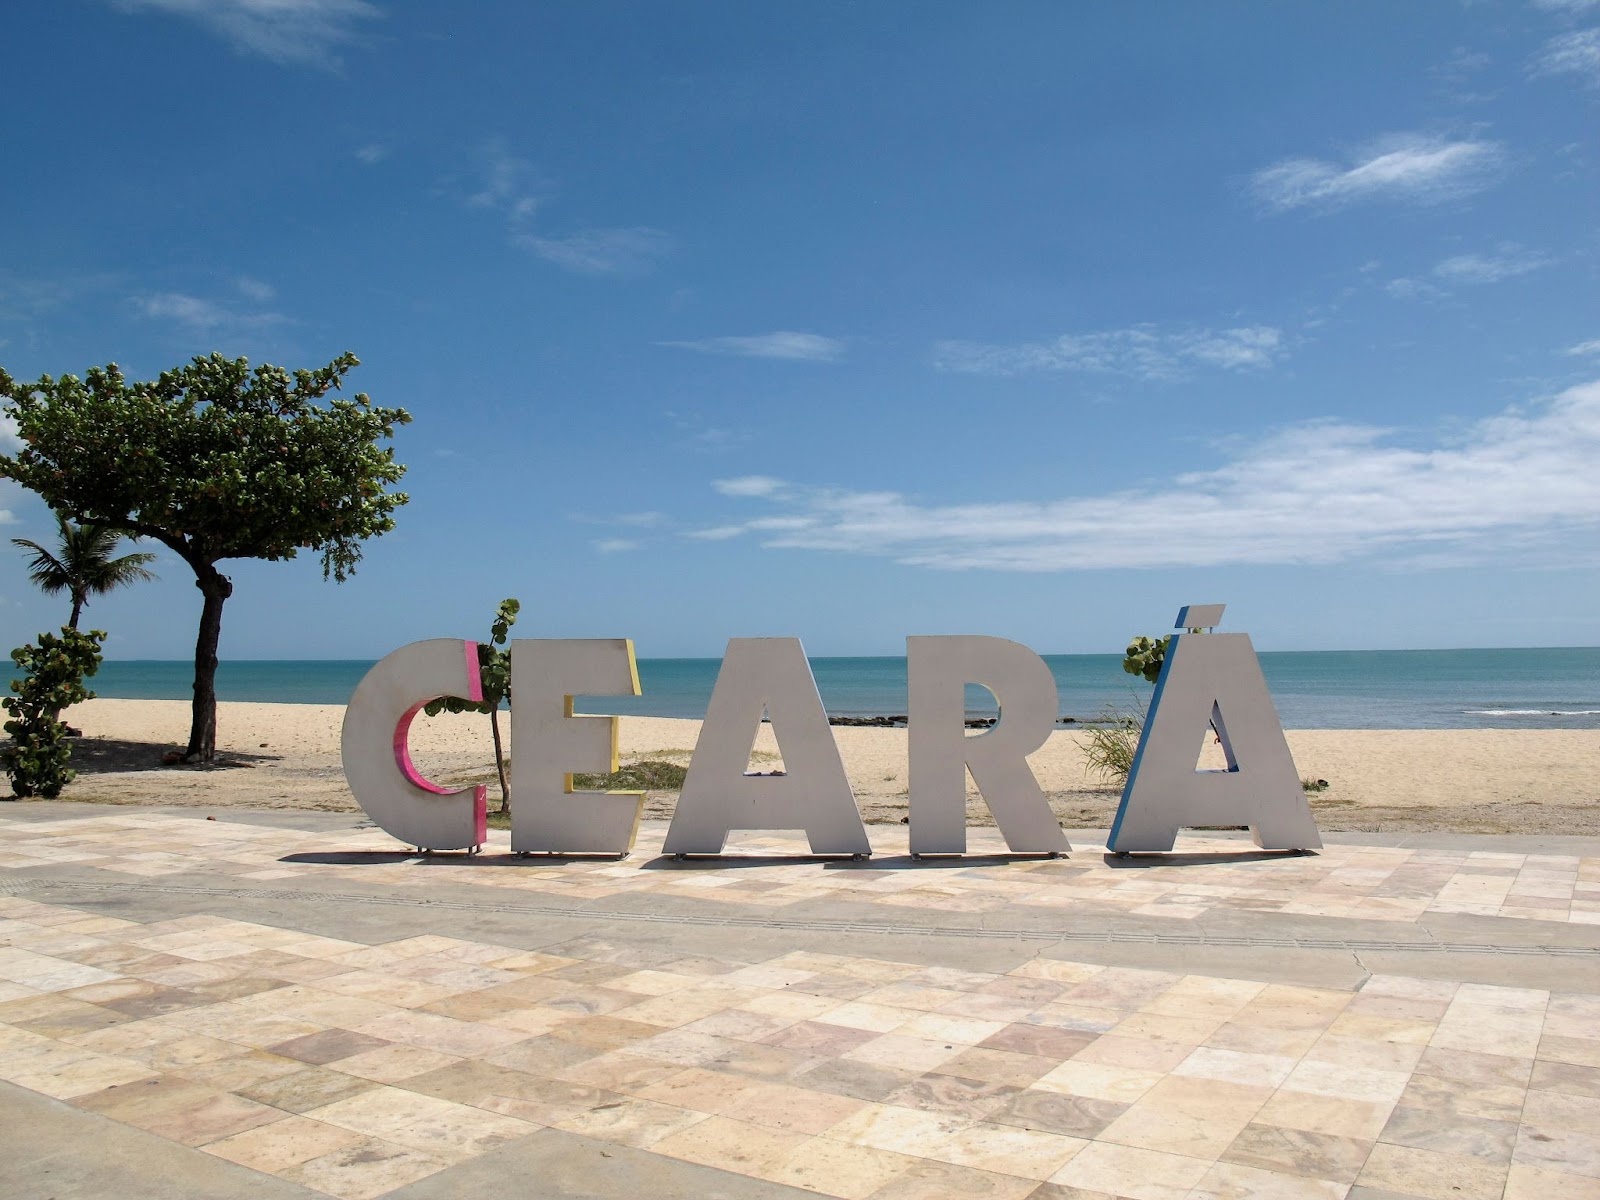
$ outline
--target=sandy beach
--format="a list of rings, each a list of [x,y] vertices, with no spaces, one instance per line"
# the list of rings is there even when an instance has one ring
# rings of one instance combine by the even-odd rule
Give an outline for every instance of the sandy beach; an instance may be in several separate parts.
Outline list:
[[[1300,775],[1329,784],[1311,797],[1319,826],[1326,831],[1449,830],[1459,832],[1600,834],[1600,735],[1593,731],[1291,730],[1286,734]],[[181,746],[188,729],[188,704],[176,701],[93,699],[69,711],[67,719],[84,732],[73,757],[79,775],[61,798],[94,803],[211,807],[356,810],[343,776],[338,749],[343,706],[224,703],[219,706],[218,764],[208,767],[162,765],[162,753]],[[906,732],[902,729],[838,727],[834,733],[865,821],[897,824],[907,813]],[[1105,827],[1114,813],[1119,791],[1085,772],[1083,730],[1060,730],[1029,760],[1064,827]],[[489,722],[479,714],[419,718],[412,733],[412,758],[428,777],[453,786],[485,781],[497,802]],[[687,765],[701,725],[694,720],[623,717],[620,729],[621,761],[664,760]],[[782,762],[771,727],[762,727],[753,756],[754,769],[772,770]],[[651,792],[646,815],[670,817],[675,793]],[[968,817],[972,824],[992,824],[987,807],[971,792]]]

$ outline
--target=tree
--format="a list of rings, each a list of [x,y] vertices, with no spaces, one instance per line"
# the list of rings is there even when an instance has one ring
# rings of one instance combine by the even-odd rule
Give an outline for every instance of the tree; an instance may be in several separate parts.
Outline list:
[[[66,591],[71,597],[72,607],[68,628],[78,630],[80,616],[91,594],[101,595],[136,581],[151,581],[158,578],[145,567],[157,557],[151,552],[135,552],[113,559],[112,555],[123,535],[117,530],[91,524],[75,525],[64,515],[57,513],[59,547],[57,554],[26,538],[12,538],[13,544],[35,552],[28,567],[30,580],[49,596]]]
[[[319,405],[360,360],[347,352],[323,368],[293,371],[210,354],[148,382],[127,382],[116,364],[90,369],[82,380],[70,375],[21,384],[0,369],[0,396],[8,400],[23,447],[13,455],[0,455],[0,477],[15,480],[73,519],[161,542],[191,566],[203,601],[196,647],[192,726],[184,761],[212,760],[216,742],[215,676],[223,607],[233,585],[216,564],[228,559],[291,560],[304,548],[321,552],[324,575],[342,583],[361,558],[361,542],[393,529],[392,512],[409,498],[387,490],[405,471],[378,442],[411,419],[403,409],[374,407],[365,393]]]
[[[509,812],[509,787],[498,715],[501,703],[511,703],[511,651],[502,649],[520,610],[520,602],[514,598],[508,598],[499,605],[491,629],[490,642],[477,644],[482,702],[475,702],[459,697],[442,697],[425,705],[424,712],[431,717],[442,711],[457,713],[470,711],[487,713],[490,717],[497,771],[501,792],[501,813]]]

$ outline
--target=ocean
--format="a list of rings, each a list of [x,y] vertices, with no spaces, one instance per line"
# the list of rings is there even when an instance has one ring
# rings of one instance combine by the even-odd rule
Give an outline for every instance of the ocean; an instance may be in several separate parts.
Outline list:
[[[1286,728],[1533,728],[1600,729],[1600,647],[1582,648],[1263,652],[1259,659],[1281,719]],[[371,661],[224,661],[218,669],[217,692],[222,701],[345,704]],[[838,716],[892,716],[906,713],[906,678],[904,657],[812,658],[811,663],[827,711]],[[703,718],[720,659],[639,659],[643,696],[580,699],[579,711]],[[1119,655],[1046,655],[1060,692],[1060,715],[1091,720],[1107,708],[1147,703],[1153,689],[1141,679],[1122,673]],[[186,700],[191,696],[192,665],[186,661],[107,661],[89,684],[100,697]],[[971,687],[966,698],[970,716],[993,716],[995,703],[987,690]]]

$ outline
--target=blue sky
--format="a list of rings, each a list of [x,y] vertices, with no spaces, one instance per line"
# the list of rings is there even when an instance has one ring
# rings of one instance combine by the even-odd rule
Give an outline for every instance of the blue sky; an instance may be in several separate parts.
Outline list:
[[[501,597],[520,596],[522,636],[634,637],[641,657],[718,655],[728,636],[799,635],[813,654],[899,653],[911,632],[1012,636],[1043,652],[1116,652],[1133,633],[1162,631],[1182,603],[1227,601],[1228,623],[1270,649],[1600,644],[1600,8],[1596,0],[1391,4],[529,3],[420,4],[365,0],[11,0],[0,17],[7,56],[0,221],[0,365],[24,380],[115,361],[137,378],[212,351],[300,367],[355,351],[354,386],[415,416],[395,441],[412,500],[346,585],[323,583],[316,561],[233,564],[223,658],[374,657],[417,637],[481,635]],[[163,552],[161,580],[90,604],[113,658],[181,658],[191,653],[200,598],[184,565]],[[67,604],[35,594],[9,541],[0,555],[0,620],[9,646],[65,619]],[[53,527],[38,500],[0,481],[1,534],[45,539]]]

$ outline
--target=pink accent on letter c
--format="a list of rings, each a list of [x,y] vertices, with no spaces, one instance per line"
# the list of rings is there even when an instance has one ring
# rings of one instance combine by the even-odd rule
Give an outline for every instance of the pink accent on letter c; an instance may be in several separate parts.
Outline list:
[[[393,749],[397,765],[408,782],[425,791],[440,795],[454,794],[456,790],[442,787],[425,778],[416,769],[409,755],[409,729],[417,713],[438,697],[430,697],[411,706],[398,721],[393,734]],[[475,702],[481,702],[483,698],[477,643],[465,640],[464,645],[468,694],[462,698]],[[479,787],[478,792],[486,791]]]

